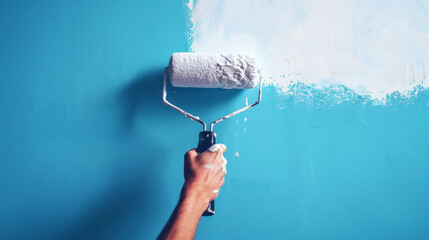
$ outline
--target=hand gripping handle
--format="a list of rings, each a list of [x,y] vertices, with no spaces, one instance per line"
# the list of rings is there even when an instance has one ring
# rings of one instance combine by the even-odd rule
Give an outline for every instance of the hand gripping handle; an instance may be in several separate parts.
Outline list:
[[[198,154],[199,154],[205,151],[209,148],[216,143],[216,137],[214,132],[210,131],[203,131],[199,133],[199,139],[198,146],[196,150]],[[214,200],[212,201],[211,201],[202,216],[211,216],[215,214]]]

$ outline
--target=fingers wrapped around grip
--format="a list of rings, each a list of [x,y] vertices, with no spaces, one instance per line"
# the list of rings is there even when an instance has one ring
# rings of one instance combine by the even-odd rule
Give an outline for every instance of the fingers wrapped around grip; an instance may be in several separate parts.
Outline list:
[[[224,183],[225,179],[224,179],[226,172],[226,166],[227,162],[223,155],[226,150],[226,146],[222,144],[215,144],[206,151],[200,154],[199,154],[193,149],[189,151],[185,154],[185,166],[184,170],[185,180],[188,184],[194,186],[198,186],[203,189],[203,191],[207,193],[208,197],[212,200],[216,198],[219,192],[221,187]]]

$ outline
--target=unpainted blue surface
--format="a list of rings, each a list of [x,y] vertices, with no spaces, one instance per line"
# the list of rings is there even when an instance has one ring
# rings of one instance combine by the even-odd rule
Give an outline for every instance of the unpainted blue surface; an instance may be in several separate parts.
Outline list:
[[[155,239],[176,204],[182,183],[183,153],[196,145],[200,126],[161,103],[162,72],[172,52],[187,51],[182,1],[21,1],[0,1],[0,239]],[[228,173],[225,184],[216,203],[216,216],[201,219],[196,239],[423,239],[428,236],[429,166],[428,91],[423,91],[413,100],[392,97],[386,106],[375,106],[358,98],[338,104],[317,104],[331,99],[315,94],[312,100],[279,96],[273,87],[265,87],[261,105],[233,119],[228,120],[215,127],[219,141],[227,145]],[[256,99],[257,89],[245,91],[178,89],[169,87],[169,96],[172,101],[204,119],[212,120],[244,105],[247,97],[249,102]]]

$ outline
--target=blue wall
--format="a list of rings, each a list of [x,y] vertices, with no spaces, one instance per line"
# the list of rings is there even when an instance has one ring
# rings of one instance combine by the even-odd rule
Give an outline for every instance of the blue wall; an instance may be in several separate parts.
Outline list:
[[[145,1],[0,1],[0,239],[155,239],[176,204],[183,180],[182,169],[184,151],[196,146],[199,126],[161,103],[162,72],[172,52],[187,51],[182,2],[169,0]],[[218,141],[227,144],[228,174],[217,203],[216,216],[201,219],[196,239],[422,239],[428,236],[429,166],[429,121],[428,92],[423,91],[413,99],[390,97],[387,106],[374,106],[358,96],[337,105],[322,94],[315,94],[312,99],[278,96],[274,88],[265,87],[261,105],[235,118],[217,125]],[[257,89],[245,91],[177,89],[174,93],[170,87],[172,101],[199,115],[210,120],[244,105],[246,96],[251,101],[256,98]]]

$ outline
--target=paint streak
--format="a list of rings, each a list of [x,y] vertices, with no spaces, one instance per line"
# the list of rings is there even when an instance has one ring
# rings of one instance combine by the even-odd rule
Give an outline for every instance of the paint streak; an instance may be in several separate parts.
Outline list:
[[[420,89],[429,87],[427,72],[429,68],[429,1],[409,0],[376,1],[364,0],[311,0],[307,1],[293,0],[285,1],[257,0],[251,1],[243,0],[225,1],[203,0],[189,0],[187,5],[189,14],[190,50],[197,52],[235,52],[251,54],[257,57],[264,74],[264,84],[276,86],[280,94],[300,94],[295,85],[304,84],[312,89],[307,94],[322,90],[338,97],[338,103],[355,94],[364,95],[373,100],[382,100],[396,91],[408,97]],[[346,90],[332,93],[331,88],[340,88]]]

